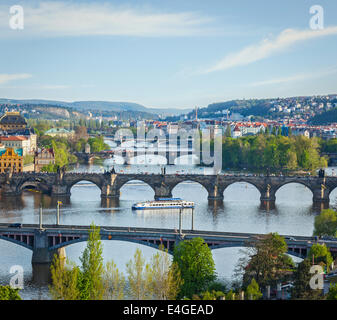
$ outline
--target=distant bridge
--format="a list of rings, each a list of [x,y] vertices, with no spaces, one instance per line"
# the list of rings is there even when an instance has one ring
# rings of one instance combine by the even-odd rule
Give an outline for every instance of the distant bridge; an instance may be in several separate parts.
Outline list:
[[[118,199],[120,195],[120,189],[127,183],[131,181],[138,180],[143,182],[150,186],[153,190],[155,195],[155,199],[167,197],[172,197],[172,191],[178,184],[186,181],[190,181],[198,183],[206,189],[208,194],[208,200],[215,201],[223,201],[223,193],[231,184],[239,182],[244,182],[255,186],[259,191],[262,204],[270,203],[274,203],[276,199],[276,192],[283,186],[290,183],[297,183],[305,186],[313,193],[313,203],[328,206],[330,193],[337,187],[337,177],[299,176],[259,176],[227,175],[173,174],[125,174],[108,172],[102,173],[88,173],[84,172],[78,173],[67,172],[49,173],[36,173],[32,172],[18,173],[12,173],[8,172],[0,175],[0,185],[3,196],[19,196],[25,188],[34,188],[53,197],[70,197],[72,186],[81,181],[86,181],[91,182],[100,188],[102,198],[111,198]]]
[[[168,165],[173,164],[181,157],[184,156],[190,156],[195,155],[194,149],[184,149],[180,148],[175,151],[172,150],[168,151],[161,151],[157,149],[152,150],[146,149],[133,149],[127,148],[123,150],[109,150],[89,153],[79,152],[73,153],[77,158],[87,163],[92,163],[95,158],[108,159],[112,159],[115,155],[119,156],[124,159],[124,164],[132,164],[133,159],[140,156],[158,156],[166,159]]]

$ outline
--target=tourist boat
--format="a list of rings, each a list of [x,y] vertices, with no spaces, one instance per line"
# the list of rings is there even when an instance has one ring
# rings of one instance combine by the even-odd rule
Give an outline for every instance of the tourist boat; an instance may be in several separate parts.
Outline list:
[[[141,202],[137,203],[132,206],[132,210],[137,210],[156,209],[165,209],[186,208],[194,208],[194,202],[188,201],[183,200],[179,198],[159,198],[158,200],[152,201]]]

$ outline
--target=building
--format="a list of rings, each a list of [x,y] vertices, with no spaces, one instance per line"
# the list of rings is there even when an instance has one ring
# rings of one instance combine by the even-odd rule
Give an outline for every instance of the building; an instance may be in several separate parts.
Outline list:
[[[238,125],[236,125],[233,130],[232,135],[233,138],[237,138],[242,136],[242,133]]]
[[[2,144],[7,148],[13,148],[22,149],[23,151],[23,156],[29,155],[33,155],[37,149],[37,135],[35,134],[30,134],[28,135],[12,135],[0,136],[0,143]]]
[[[74,131],[69,131],[63,128],[53,128],[45,132],[45,136],[46,135],[53,137],[57,137],[72,138],[74,135]]]
[[[0,152],[0,173],[4,173],[8,169],[14,170],[12,171],[14,172],[23,172],[23,162],[22,149],[20,153],[20,149],[15,150],[12,148],[9,148],[5,149],[1,149]]]
[[[6,112],[0,119],[0,129],[7,132],[8,133],[12,133],[23,130],[27,128],[27,124],[24,118],[24,117],[21,116],[19,112]]]
[[[22,149],[22,155],[25,156],[30,153],[30,142],[28,138],[24,136],[0,136],[0,141],[2,145],[4,145],[5,148]]]
[[[43,167],[48,165],[51,164],[55,164],[55,156],[54,152],[52,148],[48,149],[41,149],[40,151],[35,153],[34,162],[34,168],[35,172],[40,172]]]

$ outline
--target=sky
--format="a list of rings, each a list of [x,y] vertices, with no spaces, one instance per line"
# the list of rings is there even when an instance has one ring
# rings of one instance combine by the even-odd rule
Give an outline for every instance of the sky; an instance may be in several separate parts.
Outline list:
[[[337,1],[325,0],[310,1],[304,0],[285,0],[281,1],[259,0],[140,0],[80,1],[0,0],[0,97],[14,99],[42,99],[68,101],[82,101],[87,100],[136,102],[151,108],[185,108],[204,107],[211,103],[236,99],[265,98],[331,94],[337,93]],[[20,26],[16,10],[10,13],[10,7],[20,5],[23,10],[23,29],[14,27]],[[312,5],[319,5],[323,10],[319,17],[317,11],[310,13]]]

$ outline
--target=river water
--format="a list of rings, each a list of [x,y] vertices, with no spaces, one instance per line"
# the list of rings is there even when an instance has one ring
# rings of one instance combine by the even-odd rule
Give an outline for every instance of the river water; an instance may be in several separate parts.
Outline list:
[[[207,230],[263,233],[274,232],[291,235],[312,235],[314,218],[317,213],[312,207],[312,195],[310,190],[299,184],[289,184],[281,188],[276,195],[276,208],[269,211],[260,209],[259,191],[253,186],[245,183],[237,183],[230,186],[224,192],[224,206],[209,206],[205,189],[197,183],[187,182],[175,186],[172,196],[194,201],[196,205],[194,216],[194,229]],[[145,200],[153,200],[154,192],[150,187],[140,181],[133,181],[123,186],[119,203],[109,203],[101,202],[99,188],[89,182],[81,182],[72,187],[70,202],[64,203],[61,209],[61,224],[89,225],[93,222],[98,225],[171,228],[178,228],[179,218],[179,213],[175,210],[151,212],[143,211],[132,211],[131,206],[134,202]],[[50,197],[41,195],[35,192],[25,191],[22,197],[10,200],[2,198],[0,202],[0,222],[19,223],[39,223],[39,206],[42,200],[44,205],[43,216],[43,223],[54,224],[56,220],[56,209]],[[8,285],[11,277],[10,268],[14,265],[19,265],[23,267],[24,273],[24,288],[20,293],[23,299],[48,299],[48,287],[34,285],[31,280],[32,276],[31,257],[32,251],[0,239],[0,285]],[[136,248],[140,248],[148,261],[156,250],[148,247],[127,242],[113,241],[103,241],[105,262],[113,259],[121,271],[125,272],[125,264],[133,255]],[[212,251],[219,277],[229,281],[233,279],[234,268],[240,256],[240,248],[225,248]],[[167,166],[167,173],[211,173],[210,168],[196,168],[184,166]],[[117,166],[115,171],[132,172],[160,172],[160,166]],[[86,244],[78,243],[66,248],[67,258],[79,264],[79,258]],[[73,171],[85,171],[100,172],[111,167],[111,161],[107,160],[100,164],[95,164],[90,166],[80,165]],[[183,228],[191,229],[191,212],[187,210],[183,215]],[[331,193],[331,206],[336,205],[337,191]],[[328,168],[330,173],[333,168]]]

